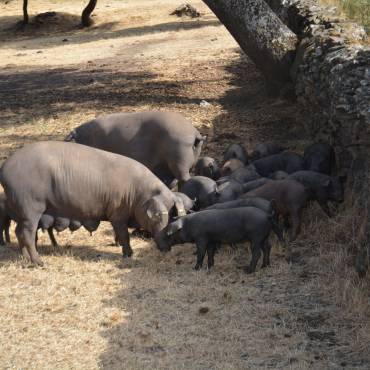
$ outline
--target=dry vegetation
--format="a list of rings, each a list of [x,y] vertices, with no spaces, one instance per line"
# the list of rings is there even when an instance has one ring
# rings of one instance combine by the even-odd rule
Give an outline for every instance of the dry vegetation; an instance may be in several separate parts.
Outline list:
[[[333,5],[337,7],[339,12],[341,12],[351,19],[357,22],[363,26],[368,34],[370,34],[370,0],[320,0],[320,2],[326,4]]]
[[[336,218],[328,220],[317,206],[307,209],[302,235],[295,246],[295,263],[288,266],[279,245],[273,246],[272,267],[250,276],[236,268],[250,258],[247,245],[231,252],[226,246],[217,256],[213,273],[194,271],[193,247],[189,245],[175,247],[169,254],[161,255],[150,240],[133,238],[134,259],[122,261],[119,250],[111,245],[113,239],[110,226],[105,224],[91,238],[85,230],[71,235],[67,231],[57,237],[62,247],[53,250],[46,236],[41,237],[39,249],[46,267],[34,268],[20,259],[14,237],[12,245],[0,249],[0,368],[9,369],[142,369],[341,369],[370,369],[369,282],[359,282],[351,266],[356,240],[352,227],[356,213],[342,208]],[[20,15],[19,0],[0,5],[0,95],[0,153],[2,159],[27,142],[45,139],[62,139],[72,127],[102,112],[163,109],[180,111],[210,137],[205,152],[219,158],[227,143],[243,141],[249,146],[261,140],[274,139],[300,152],[307,142],[301,127],[299,113],[293,104],[267,98],[261,76],[249,60],[240,55],[236,44],[200,1],[191,2],[204,14],[199,20],[179,19],[168,15],[175,5],[171,0],[151,1],[99,1],[95,17],[96,25],[88,30],[76,30],[72,14],[79,14],[81,4],[71,0],[61,2],[41,0],[30,4],[30,15],[51,10],[64,13],[52,25],[32,26],[26,31],[16,30],[13,25]],[[198,105],[203,98],[212,104],[207,109]]]

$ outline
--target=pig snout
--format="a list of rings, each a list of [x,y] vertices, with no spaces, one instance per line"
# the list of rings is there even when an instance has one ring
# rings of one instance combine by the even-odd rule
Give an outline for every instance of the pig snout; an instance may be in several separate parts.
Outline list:
[[[166,234],[166,229],[164,229],[154,235],[154,240],[158,249],[162,252],[169,252],[171,249],[171,245]]]

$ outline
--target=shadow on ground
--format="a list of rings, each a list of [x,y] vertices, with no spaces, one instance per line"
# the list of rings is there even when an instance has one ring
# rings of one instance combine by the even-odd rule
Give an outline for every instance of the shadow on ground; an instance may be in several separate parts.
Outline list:
[[[48,12],[56,15],[53,17],[49,17],[43,21],[36,21],[42,14],[38,15],[31,21],[29,25],[22,27],[17,17],[0,17],[0,25],[4,24],[0,30],[0,38],[3,39],[3,47],[20,49],[19,43],[13,43],[18,40],[27,40],[42,36],[49,36],[40,44],[34,44],[22,45],[22,50],[44,49],[60,45],[61,40],[52,36],[68,36],[68,44],[80,44],[89,43],[104,39],[108,40],[112,39],[144,36],[150,34],[196,29],[212,26],[222,26],[218,20],[205,18],[193,20],[177,20],[170,22],[119,29],[113,29],[117,26],[117,22],[108,22],[94,26],[85,29],[81,29],[79,16],[64,13]]]

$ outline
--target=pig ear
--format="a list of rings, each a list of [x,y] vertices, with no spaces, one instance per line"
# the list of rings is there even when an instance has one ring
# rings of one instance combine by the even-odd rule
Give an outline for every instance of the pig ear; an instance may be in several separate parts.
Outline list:
[[[174,222],[170,224],[169,223],[167,230],[167,236],[171,236],[172,235],[181,229],[182,229],[182,222]]]
[[[193,146],[194,148],[198,147],[199,144],[205,142],[207,138],[207,136],[197,136],[195,139]]]
[[[147,216],[151,219],[158,219],[163,212],[159,211],[161,210],[160,203],[157,199],[153,198],[152,198],[146,202],[144,206],[145,209],[146,207],[146,212]]]
[[[177,214],[179,217],[187,215],[186,214],[186,213],[182,199],[178,198],[175,201],[175,205],[177,210]]]

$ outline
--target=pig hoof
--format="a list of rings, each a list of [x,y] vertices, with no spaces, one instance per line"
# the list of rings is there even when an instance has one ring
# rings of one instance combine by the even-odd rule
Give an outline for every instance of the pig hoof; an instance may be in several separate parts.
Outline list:
[[[194,268],[194,269],[198,271],[201,267],[201,265],[197,264],[196,264]]]
[[[42,259],[36,259],[38,260],[33,260],[32,262],[35,267],[43,267],[44,265],[44,263],[40,260]]]
[[[126,253],[122,253],[124,254],[122,255],[124,259],[127,258],[131,258],[132,254],[132,252],[130,253],[124,252]]]
[[[251,270],[249,266],[245,267],[244,268],[244,272],[247,274],[251,274],[255,272]]]

